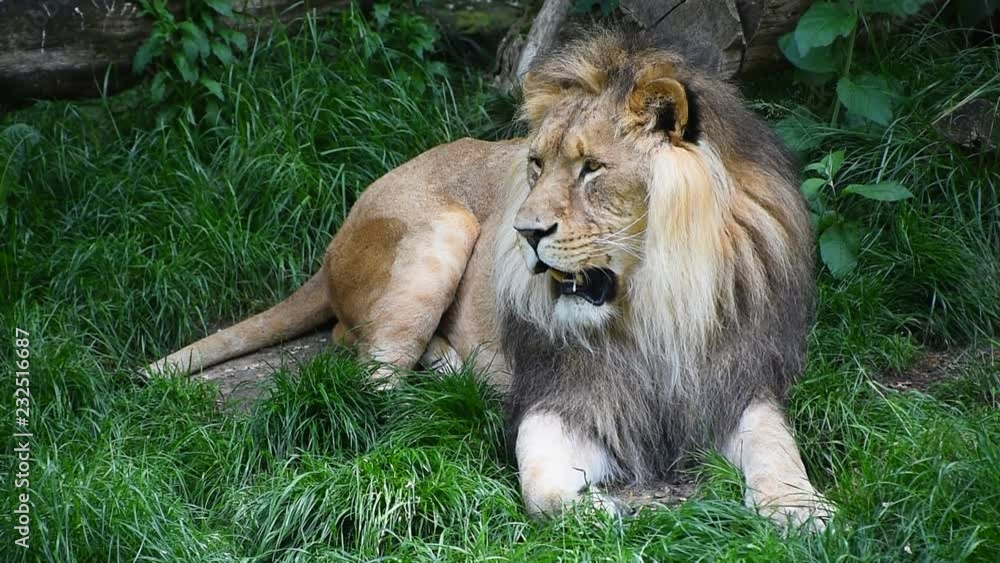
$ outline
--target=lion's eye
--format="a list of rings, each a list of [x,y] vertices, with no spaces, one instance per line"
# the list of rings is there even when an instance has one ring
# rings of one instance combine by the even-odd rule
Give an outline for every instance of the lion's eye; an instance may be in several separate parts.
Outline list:
[[[581,177],[585,176],[588,174],[596,172],[604,168],[604,164],[592,159],[586,159],[583,164],[581,171]]]

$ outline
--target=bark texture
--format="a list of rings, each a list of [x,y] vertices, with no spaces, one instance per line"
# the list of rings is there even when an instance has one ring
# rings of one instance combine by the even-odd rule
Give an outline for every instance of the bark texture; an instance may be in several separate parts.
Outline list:
[[[140,15],[139,4],[121,0],[0,0],[0,104],[14,105],[36,99],[56,99],[100,96],[105,89],[111,94],[137,81],[131,70],[132,60],[137,50],[150,35],[153,21]],[[277,21],[290,22],[310,11],[324,13],[345,7],[350,0],[232,0],[233,8],[247,16],[240,27],[251,31],[260,26],[268,26]],[[183,0],[169,0],[168,7],[176,15],[181,16],[185,7]]]

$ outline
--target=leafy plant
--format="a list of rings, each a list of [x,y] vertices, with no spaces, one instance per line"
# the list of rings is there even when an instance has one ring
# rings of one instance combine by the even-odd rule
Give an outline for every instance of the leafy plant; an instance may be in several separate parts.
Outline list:
[[[367,32],[361,37],[362,50],[366,58],[378,54],[375,60],[383,60],[390,66],[394,81],[407,87],[413,87],[422,92],[438,83],[445,84],[448,77],[447,67],[439,61],[430,60],[430,56],[434,51],[440,38],[438,30],[433,22],[403,5],[394,6],[386,2],[373,5],[374,29]]]
[[[419,63],[425,74],[436,75],[443,78],[447,76],[447,70],[443,63],[431,60],[431,56],[435,49],[441,36],[434,22],[403,5],[394,6],[387,3],[374,5],[373,14],[375,21],[374,29],[364,36],[363,46],[366,57],[378,53],[398,71],[399,63],[404,59],[409,59],[408,63]],[[409,75],[404,72],[395,78],[406,81]]]
[[[432,22],[411,10],[401,9],[393,10],[391,5],[387,3],[373,5],[373,11],[379,40],[398,52],[408,54],[421,61],[425,61],[440,37],[436,28]]]
[[[802,79],[813,84],[824,84],[836,77],[836,96],[830,121],[832,126],[838,122],[841,108],[846,109],[848,120],[885,126],[892,121],[898,94],[894,83],[886,76],[869,73],[852,75],[852,66],[859,28],[862,23],[868,28],[868,18],[876,17],[912,15],[930,0],[839,0],[816,2],[804,13],[794,31],[779,38],[779,47],[787,59],[797,68]]]
[[[231,65],[235,59],[235,53],[247,50],[247,37],[229,25],[239,18],[233,11],[229,0],[186,0],[184,7],[184,19],[180,22],[169,9],[167,0],[139,0],[141,12],[155,20],[150,38],[138,49],[133,61],[133,72],[140,73],[155,62],[158,68],[154,76],[150,90],[153,101],[159,103],[169,99],[177,99],[189,106],[203,100],[205,112],[210,116],[218,116],[220,109],[219,103],[225,100],[222,85],[212,77],[217,71],[215,67]],[[168,116],[178,110],[174,107],[164,110]]]
[[[835,180],[844,163],[846,151],[840,150],[829,154],[819,161],[805,166],[805,171],[813,176],[804,180],[801,186],[801,191],[809,205],[812,219],[819,238],[821,260],[835,277],[842,277],[856,269],[861,239],[861,230],[856,223],[847,219],[833,207],[832,202],[846,195],[854,195],[876,201],[889,202],[900,201],[912,197],[912,193],[900,183],[893,181],[883,181],[872,184],[851,184],[841,189]]]

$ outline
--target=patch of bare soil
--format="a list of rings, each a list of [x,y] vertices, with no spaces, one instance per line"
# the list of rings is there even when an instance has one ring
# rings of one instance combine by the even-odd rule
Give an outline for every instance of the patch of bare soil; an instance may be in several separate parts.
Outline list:
[[[981,363],[993,361],[1000,361],[1000,350],[989,347],[970,349],[954,349],[926,352],[908,369],[900,371],[892,370],[883,373],[879,380],[888,387],[903,391],[911,390],[925,391],[934,385],[961,376],[964,366],[975,363]]]
[[[300,365],[327,349],[330,343],[330,334],[328,330],[304,336],[280,345],[264,349],[246,356],[228,361],[206,370],[195,376],[200,379],[218,384],[220,389],[220,401],[230,406],[245,405],[254,400],[265,390],[274,373],[283,367]]]
[[[687,475],[679,475],[669,482],[662,482],[640,487],[630,486],[621,486],[607,491],[612,495],[625,503],[634,510],[646,507],[676,506],[686,501],[694,495],[698,485],[693,476]]]

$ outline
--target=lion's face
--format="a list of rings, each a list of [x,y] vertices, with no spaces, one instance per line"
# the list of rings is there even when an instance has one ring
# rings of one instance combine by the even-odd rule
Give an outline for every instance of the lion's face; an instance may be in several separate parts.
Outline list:
[[[609,36],[553,55],[526,75],[521,115],[532,126],[525,157],[526,176],[511,177],[510,223],[519,234],[509,231],[501,239],[500,252],[520,252],[528,269],[506,267],[496,270],[500,304],[553,336],[573,337],[584,343],[611,327],[611,337],[627,332],[639,342],[659,342],[696,350],[709,332],[721,326],[719,315],[735,317],[767,301],[771,281],[808,271],[810,233],[786,157],[767,132],[745,109],[728,87],[685,68],[673,54],[651,50],[629,51]],[[805,258],[788,259],[793,249]]]
[[[583,327],[601,327],[621,309],[633,286],[631,279],[647,247],[647,218],[654,172],[653,155],[671,151],[675,145],[691,147],[696,138],[687,130],[690,114],[687,90],[675,77],[675,60],[657,56],[635,70],[617,86],[607,87],[608,75],[599,73],[581,82],[542,73],[526,77],[524,112],[535,126],[528,154],[527,180],[530,191],[515,217],[514,228],[522,235],[520,246],[532,272],[548,272],[554,320]]]
[[[583,320],[597,316],[606,317],[608,312],[594,308],[614,308],[622,297],[622,290],[642,251],[641,239],[645,226],[648,167],[634,139],[623,139],[612,119],[615,113],[609,100],[601,98],[584,98],[550,111],[531,140],[526,171],[530,193],[517,212],[514,225],[520,234],[519,243],[529,269],[548,276],[552,296],[563,315]]]

